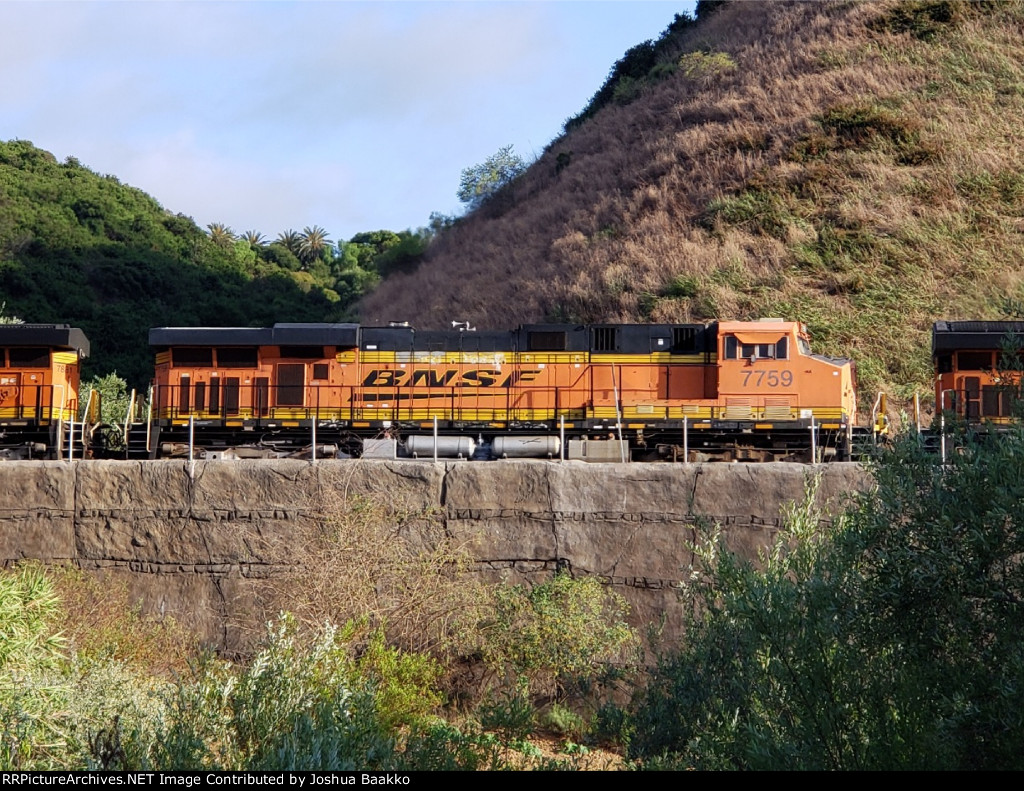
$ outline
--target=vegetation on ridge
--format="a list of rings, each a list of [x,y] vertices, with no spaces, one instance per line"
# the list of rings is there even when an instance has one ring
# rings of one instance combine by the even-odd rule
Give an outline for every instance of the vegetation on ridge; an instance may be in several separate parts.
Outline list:
[[[223,224],[211,223],[205,232],[188,217],[167,212],[153,198],[113,177],[96,174],[71,157],[63,163],[26,141],[0,142],[0,300],[4,310],[31,323],[63,323],[81,327],[92,340],[93,355],[85,364],[86,376],[117,374],[135,388],[145,388],[152,375],[152,359],[146,342],[151,326],[265,326],[284,321],[329,321],[351,318],[353,303],[393,271],[398,271],[421,256],[433,231],[380,231],[356,235],[350,242],[333,243],[324,227],[313,224],[299,231],[287,230],[271,241],[254,229],[239,235]]]

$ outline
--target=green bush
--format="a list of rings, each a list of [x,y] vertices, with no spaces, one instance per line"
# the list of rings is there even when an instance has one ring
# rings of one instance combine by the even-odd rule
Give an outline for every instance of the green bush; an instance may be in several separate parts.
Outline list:
[[[1019,746],[1024,738],[1024,605],[1024,432],[959,438],[945,467],[913,438],[901,442],[873,468],[877,486],[829,530],[823,530],[810,500],[787,515],[787,528],[760,564],[741,562],[712,539],[703,546],[688,594],[695,612],[685,647],[662,663],[633,710],[631,754],[647,768],[849,769],[1020,769],[1024,764]]]
[[[624,620],[628,610],[623,598],[610,591],[594,577],[573,578],[565,573],[558,573],[548,582],[529,588],[522,586],[505,586],[494,589],[495,618],[483,627],[483,657],[485,662],[501,676],[525,682],[533,691],[563,692],[567,682],[579,677],[593,678],[599,674],[602,666],[623,658],[626,651],[637,644],[636,635]]]

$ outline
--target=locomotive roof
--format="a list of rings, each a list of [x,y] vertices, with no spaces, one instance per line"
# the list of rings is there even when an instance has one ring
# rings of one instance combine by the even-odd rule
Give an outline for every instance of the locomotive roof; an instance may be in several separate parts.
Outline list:
[[[90,343],[82,330],[65,324],[1,324],[0,329],[0,345],[10,347],[15,346],[41,346],[64,349],[72,349],[78,352],[81,357],[88,357],[90,352]]]
[[[1019,346],[1024,340],[1024,321],[936,321],[933,326],[933,354],[944,351],[967,350],[984,350],[1001,349],[1011,337],[1015,337]]]
[[[149,344],[154,347],[177,346],[306,346],[329,345],[354,348],[357,344],[359,325],[352,323],[279,323],[267,328],[213,327],[189,328],[163,327],[150,329]]]

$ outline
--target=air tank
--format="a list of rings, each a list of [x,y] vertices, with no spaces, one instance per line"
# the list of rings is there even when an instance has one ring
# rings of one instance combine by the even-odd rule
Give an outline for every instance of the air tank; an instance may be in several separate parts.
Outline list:
[[[531,435],[527,436],[503,436],[495,437],[492,444],[492,452],[495,457],[502,458],[552,458],[559,457],[561,446],[559,437],[554,435]]]
[[[471,437],[461,436],[449,436],[441,435],[436,437],[437,456],[447,458],[471,458],[476,449],[476,443]],[[405,444],[407,451],[411,456],[425,458],[434,456],[435,439],[434,435],[411,435],[406,438]]]

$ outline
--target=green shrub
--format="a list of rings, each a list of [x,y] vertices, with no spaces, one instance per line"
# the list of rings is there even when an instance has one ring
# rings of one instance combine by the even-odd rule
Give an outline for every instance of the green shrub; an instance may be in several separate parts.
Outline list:
[[[573,578],[565,573],[558,573],[548,582],[529,588],[522,586],[507,586],[496,588],[494,594],[495,615],[492,621],[484,625],[482,654],[485,662],[503,677],[523,680],[535,691],[547,690],[562,691],[568,681],[576,677],[596,677],[603,665],[622,659],[624,652],[637,643],[636,635],[626,623],[627,606],[622,597],[610,591],[594,577]]]
[[[713,78],[736,70],[735,60],[726,52],[690,52],[681,56],[678,61],[679,70],[688,78],[704,82],[710,82]]]
[[[442,704],[444,698],[436,686],[444,670],[436,660],[424,654],[408,652],[386,644],[384,630],[378,629],[372,635],[366,648],[355,663],[355,675],[353,680],[368,685],[373,690],[375,711],[381,722],[390,728],[422,722]]]
[[[505,743],[523,741],[535,731],[537,717],[536,710],[530,698],[529,691],[525,684],[519,684],[514,688],[492,695],[478,707],[477,715],[483,728],[488,731],[496,732]]]
[[[854,769],[1020,769],[1024,764],[1019,748],[1024,735],[1024,646],[1018,637],[1024,625],[1024,462],[1024,433],[1017,429],[1000,436],[960,437],[951,442],[959,449],[944,467],[912,437],[900,443],[874,467],[877,490],[865,495],[829,530],[823,530],[811,498],[786,516],[787,527],[758,566],[739,560],[712,538],[701,549],[688,594],[693,616],[685,648],[664,660],[633,711],[630,753],[648,768]]]
[[[555,702],[544,711],[541,721],[543,726],[560,735],[578,741],[587,733],[587,726],[583,717],[565,706]]]
[[[700,289],[700,283],[698,278],[693,275],[680,275],[664,286],[660,295],[671,298],[692,298],[696,296]]]

